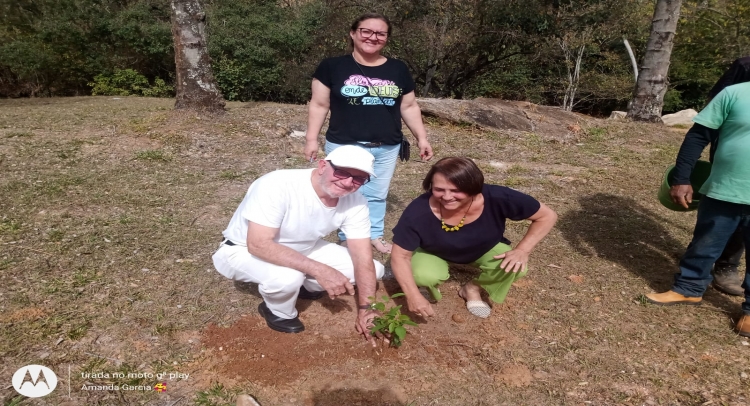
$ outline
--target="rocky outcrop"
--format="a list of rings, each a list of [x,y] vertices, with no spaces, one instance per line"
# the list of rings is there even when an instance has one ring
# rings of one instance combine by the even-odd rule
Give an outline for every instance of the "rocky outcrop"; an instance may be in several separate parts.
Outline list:
[[[471,124],[488,130],[511,130],[536,133],[544,138],[548,138],[561,142],[566,142],[574,139],[578,132],[574,129],[580,129],[580,124],[586,121],[585,116],[576,113],[568,112],[556,107],[536,105],[528,102],[507,101],[498,99],[480,98],[468,100],[422,98],[417,100],[424,115],[436,117],[460,124]]]
[[[438,117],[455,123],[472,124],[485,128],[518,130],[525,131],[533,131],[533,127],[529,119],[517,107],[494,102],[490,99],[462,100],[454,99],[433,99],[419,99],[418,102],[423,114]]]
[[[698,114],[696,110],[690,109],[686,109],[673,114],[662,115],[661,119],[664,124],[668,126],[674,126],[678,125],[687,126],[692,126],[693,122],[692,119]]]

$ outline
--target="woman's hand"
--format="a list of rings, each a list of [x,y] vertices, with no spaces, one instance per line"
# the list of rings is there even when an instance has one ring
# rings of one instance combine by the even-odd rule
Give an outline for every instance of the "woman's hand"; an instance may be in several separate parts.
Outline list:
[[[394,242],[391,255],[391,265],[393,273],[396,279],[406,296],[408,310],[422,317],[429,317],[434,315],[435,313],[430,303],[425,297],[421,295],[415,282],[411,267],[412,251],[407,251]]]
[[[407,308],[412,312],[419,316],[426,317],[430,317],[435,315],[434,311],[429,301],[420,294],[415,296],[407,296]]]
[[[429,161],[433,156],[433,151],[431,146],[428,140],[426,138],[418,141],[418,145],[420,152],[420,156],[423,161]]]
[[[545,204],[540,202],[540,207],[537,212],[528,218],[531,222],[527,232],[515,248],[500,255],[494,256],[495,259],[502,259],[500,266],[506,272],[521,272],[525,270],[528,262],[530,253],[533,249],[550,231],[554,225],[557,219],[557,214]]]
[[[514,272],[514,273],[525,270],[528,263],[530,253],[516,248],[499,255],[492,257],[498,259],[502,259],[500,266],[500,268],[505,270],[505,272]]]
[[[317,159],[318,149],[319,147],[317,138],[311,140],[310,137],[305,137],[307,138],[304,150],[305,159],[311,162]]]
[[[418,145],[420,152],[420,156],[423,161],[429,161],[433,156],[432,148],[427,139],[427,134],[422,120],[421,111],[417,103],[414,91],[412,91],[402,96],[401,106],[400,111],[404,122],[417,140]]]

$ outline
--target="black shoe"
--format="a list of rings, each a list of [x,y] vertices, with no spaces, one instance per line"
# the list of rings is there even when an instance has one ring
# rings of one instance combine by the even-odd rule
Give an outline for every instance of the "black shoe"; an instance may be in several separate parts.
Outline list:
[[[713,287],[718,290],[724,293],[735,296],[744,296],[744,290],[742,287],[742,278],[737,268],[735,267],[715,267],[713,271]]]
[[[303,286],[301,287],[300,288],[298,297],[299,299],[312,300],[317,300],[323,297],[326,293],[326,291],[312,291],[314,292],[309,291]]]
[[[304,326],[298,317],[291,319],[287,319],[281,318],[273,314],[263,301],[258,307],[259,312],[265,319],[268,327],[276,331],[287,333],[298,333],[304,331]]]

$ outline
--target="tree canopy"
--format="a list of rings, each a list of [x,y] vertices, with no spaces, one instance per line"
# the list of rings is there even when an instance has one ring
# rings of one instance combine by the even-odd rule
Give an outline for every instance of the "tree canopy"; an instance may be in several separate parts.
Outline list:
[[[378,11],[392,18],[393,33],[385,52],[406,62],[417,84],[417,96],[467,98],[485,96],[553,105],[568,105],[578,111],[605,114],[614,109],[624,109],[634,90],[633,73],[622,39],[629,39],[639,60],[643,58],[655,1],[637,0],[291,0],[206,0],[203,5],[206,12],[209,49],[218,86],[227,100],[267,100],[302,104],[308,100],[311,74],[322,58],[347,52],[347,33],[352,20],[366,11]],[[80,95],[107,92],[112,84],[132,77],[139,85],[122,84],[132,94],[168,95],[175,71],[169,2],[159,0],[0,0],[0,96],[9,97]],[[675,41],[664,111],[701,107],[712,84],[735,58],[750,55],[750,0],[684,0]]]

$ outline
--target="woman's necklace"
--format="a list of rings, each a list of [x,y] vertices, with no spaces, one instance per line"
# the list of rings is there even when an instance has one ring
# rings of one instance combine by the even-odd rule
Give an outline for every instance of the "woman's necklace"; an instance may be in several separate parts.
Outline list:
[[[474,198],[472,198],[471,202],[464,215],[460,221],[456,226],[450,227],[446,225],[443,218],[442,210],[442,206],[438,201],[441,218],[441,221],[442,229],[447,232],[450,232],[457,231],[462,227],[464,226],[464,222],[466,218],[466,216],[472,205],[474,200]]]

